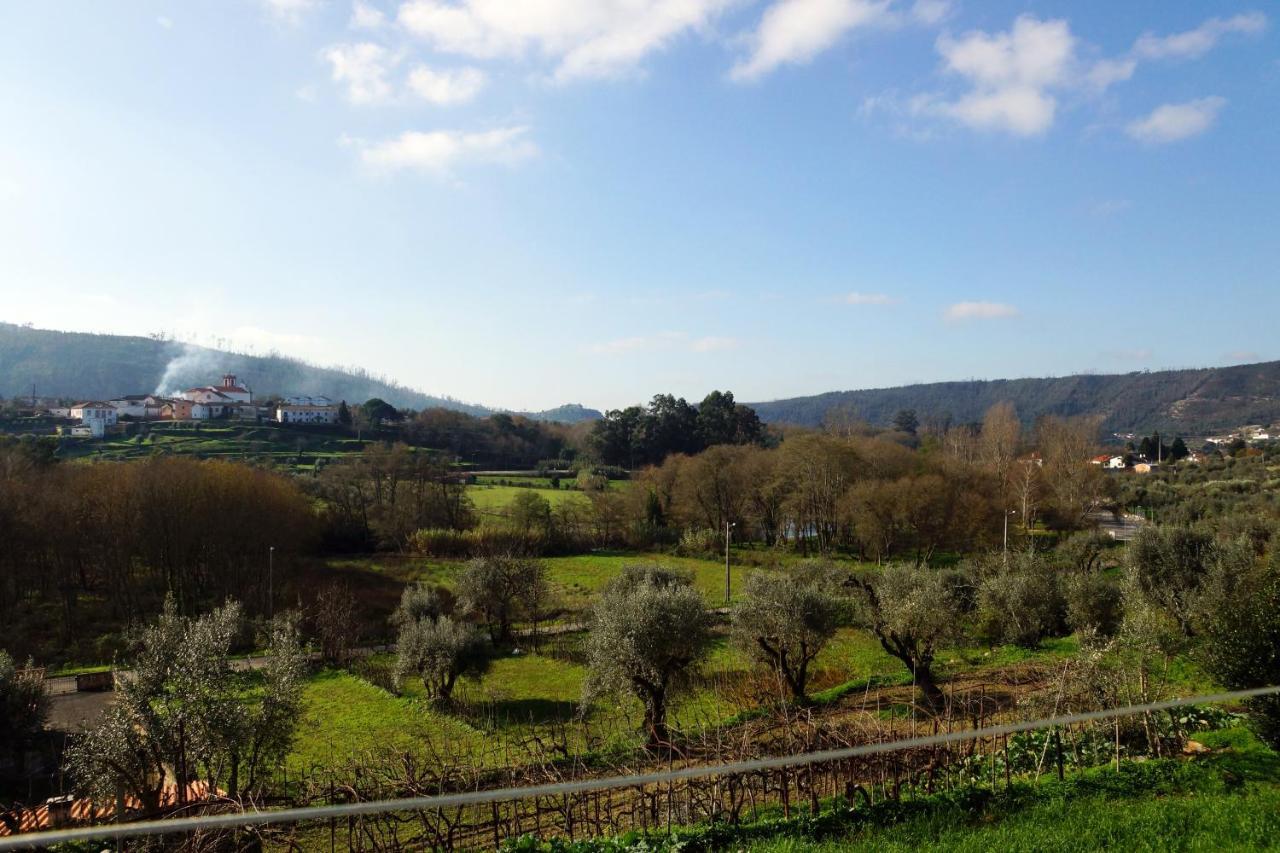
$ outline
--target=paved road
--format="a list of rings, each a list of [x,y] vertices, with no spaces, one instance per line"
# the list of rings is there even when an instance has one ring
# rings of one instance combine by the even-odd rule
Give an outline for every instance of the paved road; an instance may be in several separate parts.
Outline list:
[[[1132,540],[1143,525],[1147,523],[1143,517],[1133,514],[1100,511],[1091,514],[1090,518],[1100,531],[1119,541],[1127,541]]]

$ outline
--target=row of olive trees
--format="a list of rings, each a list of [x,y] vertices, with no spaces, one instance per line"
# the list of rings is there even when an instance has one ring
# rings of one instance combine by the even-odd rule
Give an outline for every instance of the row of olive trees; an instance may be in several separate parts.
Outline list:
[[[811,665],[842,624],[857,624],[871,631],[884,648],[912,672],[928,706],[940,709],[943,699],[931,666],[939,644],[953,636],[957,613],[956,597],[941,574],[911,565],[893,565],[871,578],[855,578],[826,565],[815,564],[787,572],[758,572],[749,578],[743,599],[732,611],[731,635],[735,644],[757,664],[778,675],[789,701],[808,703]],[[687,574],[658,566],[629,566],[606,586],[593,610],[587,644],[588,674],[584,703],[606,694],[632,694],[644,707],[644,727],[651,746],[670,744],[666,715],[672,697],[689,686],[697,664],[706,657],[711,637],[712,615]]]

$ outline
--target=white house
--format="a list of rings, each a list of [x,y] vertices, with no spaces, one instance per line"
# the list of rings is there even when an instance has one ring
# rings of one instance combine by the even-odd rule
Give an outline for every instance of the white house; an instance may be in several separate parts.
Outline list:
[[[338,407],[330,405],[292,405],[285,403],[278,406],[276,410],[276,419],[279,423],[290,424],[335,424],[338,420]]]
[[[121,417],[127,416],[140,419],[161,417],[163,406],[169,401],[164,398],[151,394],[144,395],[127,395],[108,401]]]
[[[304,406],[325,407],[334,406],[334,401],[326,396],[290,396],[283,399],[283,404],[289,406]]]
[[[84,423],[99,422],[104,426],[115,425],[118,421],[118,414],[115,408],[108,403],[100,402],[80,402],[71,407],[69,413],[71,418],[80,420]]]
[[[201,386],[188,389],[179,396],[192,404],[190,418],[197,420],[201,420],[232,416],[242,417],[241,407],[246,406],[252,402],[252,392],[248,387],[240,384],[234,374],[224,374],[220,386]],[[256,417],[257,413],[255,408],[251,416]]]
[[[1113,470],[1122,470],[1126,468],[1126,460],[1124,456],[1111,456],[1104,467]]]

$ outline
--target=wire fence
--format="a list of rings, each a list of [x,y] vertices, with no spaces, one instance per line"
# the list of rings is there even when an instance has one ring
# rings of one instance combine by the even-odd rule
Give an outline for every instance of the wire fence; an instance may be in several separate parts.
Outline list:
[[[177,837],[240,830],[266,834],[283,849],[338,849],[339,828],[348,850],[496,847],[507,837],[548,833],[576,837],[597,837],[630,829],[654,832],[703,820],[736,822],[767,807],[787,816],[803,805],[816,814],[821,800],[835,795],[872,802],[878,797],[896,797],[902,785],[932,790],[988,775],[994,788],[998,778],[996,755],[1005,750],[1000,766],[1006,785],[1015,769],[1009,755],[1009,736],[1051,729],[1035,769],[1039,773],[1053,742],[1057,772],[1061,776],[1064,753],[1091,749],[1095,758],[1109,753],[1099,747],[1097,722],[1115,721],[1115,760],[1120,761],[1119,720],[1196,705],[1215,705],[1280,694],[1279,685],[948,731],[934,731],[926,735],[838,748],[720,763],[676,766],[672,758],[666,770],[566,780],[544,784],[268,810],[241,803],[202,804],[207,810],[232,809],[223,813],[64,829],[0,838],[0,851],[40,848],[71,842],[120,840],[145,836]]]

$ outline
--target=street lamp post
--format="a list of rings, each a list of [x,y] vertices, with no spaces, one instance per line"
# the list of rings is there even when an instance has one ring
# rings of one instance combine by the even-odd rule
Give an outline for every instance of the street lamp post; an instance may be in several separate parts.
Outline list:
[[[268,600],[269,620],[273,620],[273,572],[274,556],[275,546],[269,546],[269,561],[268,584]]]
[[[727,607],[730,603],[731,591],[730,556],[730,545],[731,531],[736,525],[736,523],[726,521],[725,528],[725,603]]]
[[[1003,522],[1003,562],[1007,567],[1008,561],[1008,520],[1010,515],[1017,514],[1017,510],[1007,510],[1004,515]]]

